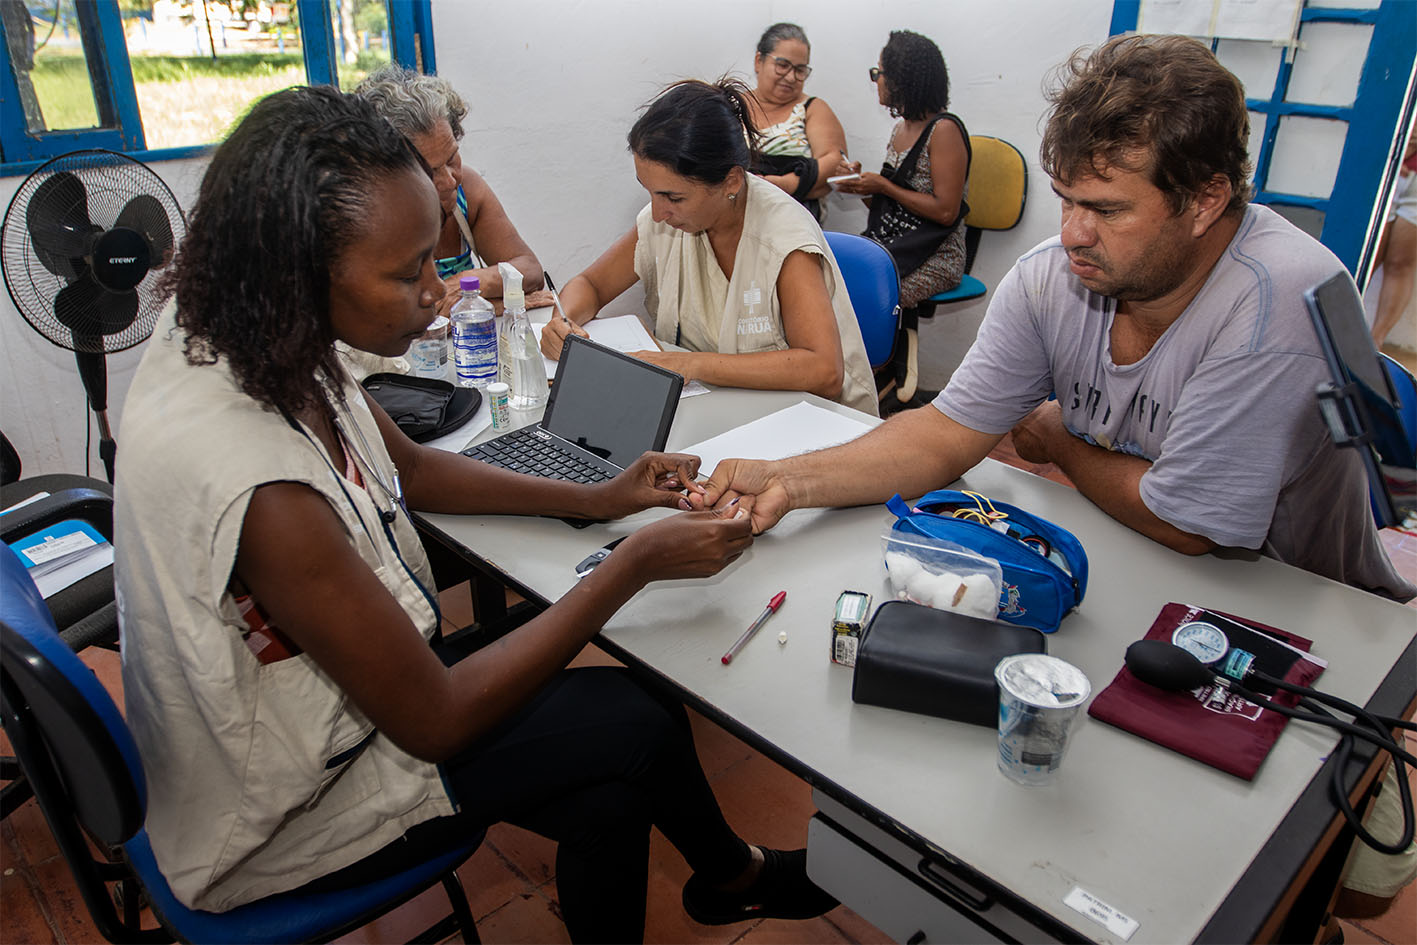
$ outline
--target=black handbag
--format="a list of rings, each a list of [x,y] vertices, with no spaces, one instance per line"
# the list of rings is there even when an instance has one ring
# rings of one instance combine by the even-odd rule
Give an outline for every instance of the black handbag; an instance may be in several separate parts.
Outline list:
[[[392,373],[376,373],[363,378],[362,385],[379,405],[409,438],[420,444],[454,431],[468,421],[480,406],[481,394],[477,389],[456,386],[446,381]]]
[[[752,173],[762,176],[778,176],[791,173],[799,176],[799,184],[792,196],[806,207],[819,222],[821,218],[819,199],[804,196],[816,185],[819,173],[819,166],[816,160],[810,156],[770,155],[755,153],[750,168]]]
[[[1002,658],[1021,653],[1046,653],[1046,638],[1036,629],[994,622],[895,599],[881,604],[867,627],[856,656],[852,693],[853,702],[914,712],[991,727],[997,724],[998,692],[993,670]]]
[[[948,226],[915,214],[885,194],[874,194],[871,200],[866,229],[863,234],[883,244],[893,257],[900,278],[904,279],[916,270],[937,251],[946,238],[959,227],[969,211],[967,202],[961,201],[960,211],[954,223]],[[902,188],[911,190],[908,180],[937,122],[944,119],[959,121],[947,113],[940,113],[928,123],[907,155],[896,168],[883,163],[881,175]],[[963,134],[967,151],[972,155],[967,134]]]

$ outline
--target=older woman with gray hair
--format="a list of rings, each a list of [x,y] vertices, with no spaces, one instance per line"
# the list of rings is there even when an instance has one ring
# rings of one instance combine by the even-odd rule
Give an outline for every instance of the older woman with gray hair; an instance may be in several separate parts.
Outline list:
[[[384,118],[411,142],[430,167],[444,217],[435,251],[437,271],[449,290],[436,309],[445,316],[459,296],[458,281],[463,274],[478,275],[484,297],[501,298],[503,285],[496,264],[507,261],[523,274],[523,287],[529,294],[543,285],[543,270],[536,256],[520,235],[489,185],[477,172],[463,164],[458,145],[463,135],[462,121],[469,108],[448,80],[391,64],[371,73],[354,92],[372,103]]]

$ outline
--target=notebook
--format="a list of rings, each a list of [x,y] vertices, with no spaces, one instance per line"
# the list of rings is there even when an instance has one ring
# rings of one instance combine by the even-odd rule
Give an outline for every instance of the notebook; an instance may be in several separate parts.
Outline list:
[[[605,481],[615,476],[645,452],[664,449],[684,382],[680,375],[575,335],[566,340],[542,420],[538,424],[515,430],[463,450],[463,455],[519,472],[578,482]]]

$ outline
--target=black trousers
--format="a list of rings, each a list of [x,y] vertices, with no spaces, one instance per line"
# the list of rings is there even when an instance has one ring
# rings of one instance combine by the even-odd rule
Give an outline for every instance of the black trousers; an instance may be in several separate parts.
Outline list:
[[[490,824],[506,821],[557,841],[556,876],[559,900],[570,937],[577,942],[634,942],[643,940],[650,825],[657,826],[696,871],[711,881],[725,881],[737,875],[749,862],[748,848],[726,823],[696,757],[686,714],[679,703],[651,694],[621,668],[597,667],[562,671],[526,706],[483,739],[442,765],[459,813],[420,824],[392,844],[357,863],[307,884],[305,891],[351,887],[421,861]]]

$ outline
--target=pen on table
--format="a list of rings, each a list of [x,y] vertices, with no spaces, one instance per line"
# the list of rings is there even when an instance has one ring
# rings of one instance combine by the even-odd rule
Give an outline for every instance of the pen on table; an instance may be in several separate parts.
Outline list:
[[[570,321],[565,312],[554,284],[548,272],[543,271],[544,282],[551,293],[555,307],[560,315],[561,319],[569,325]]]
[[[779,591],[771,600],[765,609],[740,637],[736,640],[727,653],[720,659],[724,665],[728,665],[741,649],[779,608],[786,598],[786,591]]]

